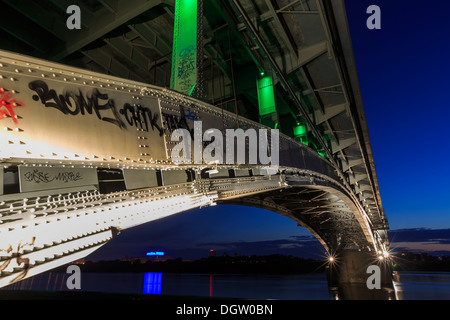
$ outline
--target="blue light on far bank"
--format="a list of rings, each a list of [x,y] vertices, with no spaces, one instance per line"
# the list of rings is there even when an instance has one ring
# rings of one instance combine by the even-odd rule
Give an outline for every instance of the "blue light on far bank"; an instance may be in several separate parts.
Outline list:
[[[156,251],[150,251],[152,252],[147,252],[146,255],[149,256],[164,256],[164,252],[158,251],[154,252]]]

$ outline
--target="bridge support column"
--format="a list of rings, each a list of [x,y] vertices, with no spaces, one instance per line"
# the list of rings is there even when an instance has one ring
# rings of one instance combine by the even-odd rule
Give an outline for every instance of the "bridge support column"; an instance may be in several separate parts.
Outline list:
[[[173,43],[171,81],[171,89],[178,91],[190,96],[198,98],[202,98],[203,92],[202,66],[203,62],[203,47],[202,43],[203,37],[203,0],[177,0],[175,3],[175,17]]]
[[[396,300],[397,298],[394,288],[391,264],[385,260],[379,260],[377,256],[372,252],[345,251],[339,254],[339,256],[331,263],[327,269],[327,274],[329,290],[334,299],[345,300]],[[373,285],[377,283],[379,287]]]

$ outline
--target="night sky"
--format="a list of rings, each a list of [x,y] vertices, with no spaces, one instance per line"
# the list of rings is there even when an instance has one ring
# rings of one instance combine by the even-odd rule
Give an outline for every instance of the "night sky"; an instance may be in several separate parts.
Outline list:
[[[449,163],[450,156],[448,134],[450,113],[448,94],[450,67],[450,26],[448,22],[450,11],[450,2],[446,0],[431,0],[426,2],[415,0],[347,0],[347,11],[355,55],[383,204],[390,225],[392,246],[450,254]],[[163,250],[168,255],[190,259],[206,257],[212,248],[219,254],[267,254],[278,253],[317,258],[323,256],[322,248],[309,232],[286,217],[262,209],[225,205],[221,205],[182,213],[144,225],[126,230],[98,251],[92,254],[87,260],[119,259],[125,256],[143,256],[149,250]],[[366,10],[369,5],[378,5],[381,9],[381,30],[369,30],[366,26],[367,15]]]
[[[450,64],[449,59],[450,49],[448,16],[450,12],[450,1],[434,0],[424,2],[416,0],[373,1],[351,0],[347,9],[358,72],[372,144],[383,205],[392,229],[417,227],[440,228],[450,228],[449,190],[449,162],[450,150],[447,138],[450,118],[449,85]],[[382,30],[368,30],[365,26],[365,10],[370,3],[380,5],[382,16]]]

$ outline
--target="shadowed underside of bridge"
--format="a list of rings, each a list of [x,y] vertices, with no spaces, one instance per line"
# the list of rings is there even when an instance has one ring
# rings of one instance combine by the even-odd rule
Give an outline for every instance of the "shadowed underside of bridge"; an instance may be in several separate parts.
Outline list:
[[[331,256],[351,252],[365,252],[364,261],[350,259],[346,266],[357,263],[361,268],[374,263],[371,259],[388,249],[387,224],[382,207],[361,95],[359,89],[343,1],[205,1],[203,25],[203,95],[196,99],[169,89],[174,13],[174,4],[169,1],[119,0],[78,0],[83,13],[83,28],[77,31],[56,27],[61,22],[65,27],[65,1],[49,0],[24,4],[20,1],[6,0],[2,2],[8,16],[20,17],[22,27],[0,21],[0,35],[5,38],[0,47],[0,65],[0,122],[1,128],[0,155],[2,168],[0,176],[0,287],[86,256],[100,247],[124,229],[194,208],[222,203],[232,203],[268,209],[291,218],[315,235]],[[280,129],[279,167],[246,163],[232,165],[205,163],[175,164],[170,156],[175,144],[170,137],[175,129],[194,130],[194,120],[203,122],[202,135],[209,129]],[[276,108],[272,114],[262,114],[258,99],[258,79],[263,71],[272,76]],[[342,276],[340,280],[365,282],[362,270],[357,277]]]
[[[361,226],[352,211],[352,206],[347,204],[344,200],[346,196],[342,194],[339,196],[334,188],[328,187],[322,187],[321,186],[291,186],[287,188],[241,197],[232,200],[224,201],[219,201],[219,203],[230,203],[240,205],[257,207],[267,209],[286,216],[296,221],[299,225],[308,229],[320,242],[333,258],[336,253],[346,249],[358,249],[362,248],[366,249],[370,247],[370,240],[367,239]]]

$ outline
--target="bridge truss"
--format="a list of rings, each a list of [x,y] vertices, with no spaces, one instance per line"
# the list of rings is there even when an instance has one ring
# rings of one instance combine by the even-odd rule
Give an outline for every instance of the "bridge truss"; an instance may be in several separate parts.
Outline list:
[[[5,10],[20,17],[26,28],[13,29],[13,23],[2,26],[2,35],[11,40],[1,44],[0,60],[1,128],[0,154],[3,184],[0,189],[0,285],[6,285],[87,255],[126,228],[190,209],[221,203],[234,203],[266,208],[292,218],[313,233],[330,253],[346,249],[377,251],[388,250],[387,224],[382,205],[343,1],[315,0],[302,1],[260,0],[250,2],[236,1],[209,1],[204,3],[203,72],[205,95],[197,99],[169,90],[171,55],[174,13],[173,4],[164,1],[124,0],[81,1],[82,11],[87,13],[82,30],[75,35],[54,25],[64,22],[65,1],[51,0],[24,5],[19,1],[5,0]],[[274,128],[273,123],[280,129],[280,167],[275,171],[253,165],[174,165],[169,156],[174,145],[169,136],[176,128],[192,128],[195,119],[204,121],[204,128]],[[269,117],[275,122],[265,122],[258,108],[255,75],[263,72],[273,75],[277,111]],[[307,144],[293,133],[296,123],[305,124]],[[39,30],[34,38],[25,30]]]

